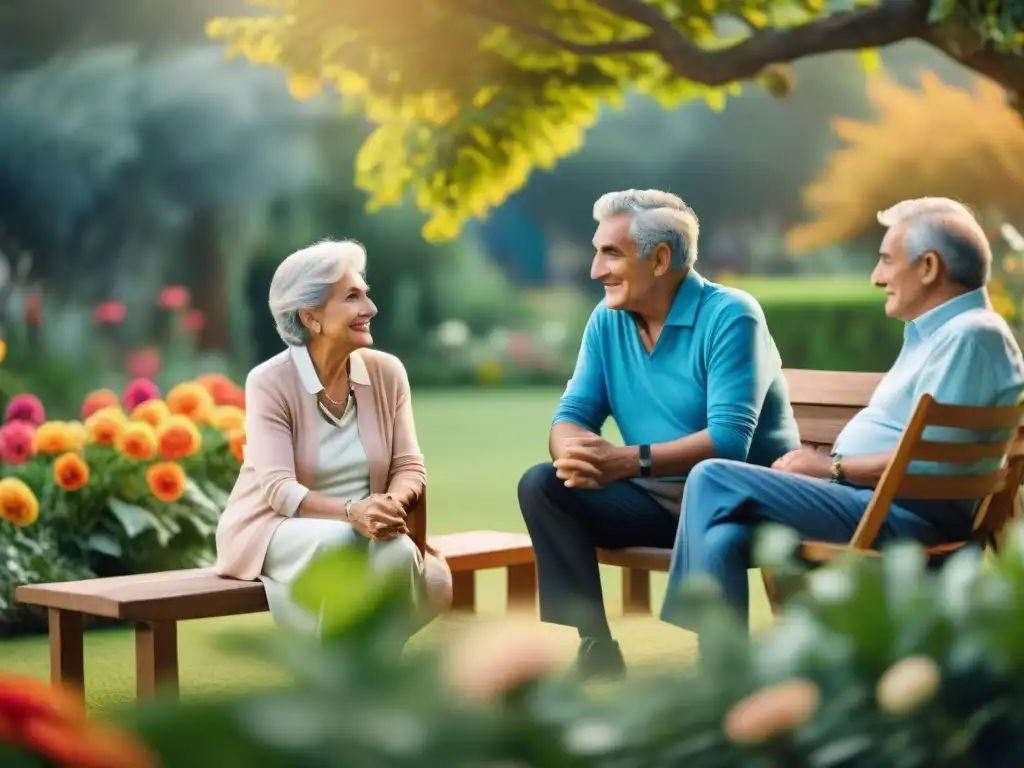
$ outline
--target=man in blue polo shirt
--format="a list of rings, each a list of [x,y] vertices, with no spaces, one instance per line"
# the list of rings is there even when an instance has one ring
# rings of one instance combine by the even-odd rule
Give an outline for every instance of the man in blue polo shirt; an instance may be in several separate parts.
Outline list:
[[[604,285],[605,299],[594,311],[585,329],[576,368],[558,407],[550,435],[551,462],[528,469],[518,484],[519,503],[536,551],[542,620],[577,627],[582,640],[576,669],[583,676],[620,673],[625,669],[619,646],[612,638],[605,612],[595,548],[670,547],[676,539],[683,482],[697,462],[716,457],[768,465],[800,444],[779,355],[758,303],[746,293],[707,281],[692,268],[697,256],[698,221],[692,210],[674,195],[663,192],[631,190],[604,195],[593,207],[597,227],[591,277]],[[626,444],[616,447],[601,437],[602,425],[612,415]]]
[[[868,404],[839,434],[831,455],[803,448],[785,455],[769,469],[718,459],[702,463],[688,478],[662,619],[690,629],[685,608],[675,597],[681,583],[693,573],[711,574],[722,586],[727,600],[745,620],[748,612],[747,568],[755,526],[768,521],[790,526],[806,539],[843,543],[851,538],[921,396],[928,392],[940,403],[980,406],[1003,406],[1017,403],[1024,388],[1024,359],[1009,326],[992,308],[986,291],[992,256],[982,227],[961,203],[940,197],[905,201],[879,214],[879,222],[888,228],[871,280],[886,291],[886,315],[906,322],[904,346]],[[876,544],[901,538],[932,545],[969,538],[976,501],[931,501],[898,499],[891,505]],[[996,468],[989,459],[967,467],[931,462],[913,462],[912,474],[983,474]],[[959,442],[997,439],[991,432],[930,427],[924,437],[933,441]]]

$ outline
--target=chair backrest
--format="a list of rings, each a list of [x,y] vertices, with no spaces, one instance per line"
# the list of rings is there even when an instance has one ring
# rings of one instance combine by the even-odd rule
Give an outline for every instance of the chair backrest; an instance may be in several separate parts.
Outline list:
[[[800,369],[783,369],[787,383],[791,402],[800,430],[801,441],[808,446],[824,449],[830,449],[839,433],[854,415],[866,406],[884,374],[836,371],[823,371]]]
[[[889,463],[876,487],[875,493],[850,544],[854,549],[871,547],[883,524],[886,513],[895,498],[931,500],[980,500],[975,519],[975,537],[995,536],[1015,509],[1013,501],[1024,473],[1024,405],[997,407],[960,406],[937,403],[932,395],[926,394],[921,397]],[[908,474],[907,470],[914,461],[935,462],[967,469],[987,459],[998,467],[982,474]],[[1004,434],[1000,439],[969,442],[952,442],[923,439],[928,427],[943,427],[974,432]]]

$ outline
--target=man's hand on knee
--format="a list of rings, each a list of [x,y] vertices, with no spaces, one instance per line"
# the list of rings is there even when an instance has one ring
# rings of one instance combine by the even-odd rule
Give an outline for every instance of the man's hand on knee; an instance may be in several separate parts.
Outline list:
[[[793,474],[797,474],[820,479],[827,479],[831,477],[833,461],[829,455],[808,447],[803,447],[790,452],[777,459],[772,465],[772,469]]]
[[[568,438],[564,445],[563,455],[554,462],[557,476],[565,482],[566,487],[592,490],[606,486],[634,475],[638,466],[635,455],[635,448],[616,446],[597,436]]]

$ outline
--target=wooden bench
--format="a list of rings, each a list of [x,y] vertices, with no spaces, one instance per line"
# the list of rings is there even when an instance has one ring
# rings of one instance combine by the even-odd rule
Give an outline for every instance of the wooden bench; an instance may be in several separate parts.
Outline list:
[[[135,627],[137,697],[150,699],[156,695],[177,696],[179,685],[177,626],[178,621],[264,612],[269,609],[262,583],[220,578],[210,569],[193,569],[62,583],[20,586],[15,597],[23,603],[48,609],[51,674],[52,682],[84,690],[84,663],[83,640],[85,616],[99,616],[132,623]],[[453,574],[453,609],[474,610],[476,570],[507,567],[509,604],[518,607],[533,607],[536,599],[536,580],[532,548],[529,537],[524,534],[478,531],[431,537],[429,546],[445,557]],[[425,529],[425,499],[413,517],[413,532]],[[423,536],[413,536],[420,543]]]
[[[845,424],[860,410],[866,406],[883,375],[879,373],[818,371],[787,368],[784,372],[801,437],[805,445],[828,451]],[[668,572],[672,550],[644,547],[613,550],[599,549],[598,555],[600,563],[622,567],[622,597],[624,614],[651,613],[650,571]]]

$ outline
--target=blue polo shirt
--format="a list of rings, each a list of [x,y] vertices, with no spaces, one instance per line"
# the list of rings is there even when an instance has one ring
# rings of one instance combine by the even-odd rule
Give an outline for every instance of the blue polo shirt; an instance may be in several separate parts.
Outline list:
[[[879,384],[868,405],[851,420],[838,436],[834,446],[836,453],[850,457],[894,451],[921,396],[928,392],[940,403],[975,406],[1002,406],[1016,404],[1024,390],[1024,358],[1009,326],[991,307],[986,290],[978,289],[959,296],[925,313],[905,326],[903,347],[895,363]],[[910,474],[983,474],[997,468],[991,459],[969,466],[916,461],[909,466]],[[926,440],[953,442],[985,441],[998,439],[999,435],[992,432],[930,427],[923,434]],[[961,506],[973,508],[973,501]]]
[[[781,360],[759,304],[747,293],[707,281],[691,269],[679,288],[658,341],[650,354],[644,349],[635,320],[627,311],[611,310],[602,302],[593,312],[585,329],[575,371],[559,404],[553,423],[570,422],[598,434],[607,418],[612,415],[627,445],[666,443],[707,429],[719,458],[734,459],[767,466],[783,454],[800,446],[799,436],[782,371]]]

